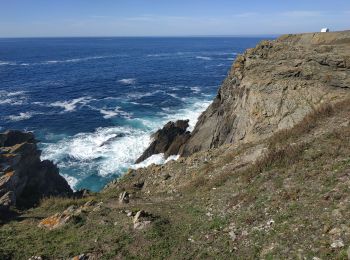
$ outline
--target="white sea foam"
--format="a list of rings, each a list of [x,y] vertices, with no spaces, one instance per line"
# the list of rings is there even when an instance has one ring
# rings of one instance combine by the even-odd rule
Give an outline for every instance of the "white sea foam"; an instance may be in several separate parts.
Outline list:
[[[18,91],[10,92],[2,90],[1,92],[0,90],[0,105],[22,105],[26,103],[27,102],[27,98],[24,91]]]
[[[187,119],[191,120],[189,130],[193,129],[201,112],[206,109],[210,102],[197,100],[188,105],[186,108],[178,110],[172,114],[170,109],[168,115],[157,120],[144,118],[133,118],[128,120],[136,120],[142,123],[144,127],[139,129],[128,127],[118,127],[120,126],[98,128],[94,132],[86,133],[80,133],[70,137],[66,137],[55,143],[47,143],[41,144],[44,146],[42,155],[43,159],[53,160],[60,168],[63,174],[74,188],[78,183],[76,179],[84,178],[84,176],[74,176],[75,179],[68,178],[69,169],[79,169],[80,173],[89,175],[94,172],[101,176],[119,175],[125,172],[130,167],[134,168],[145,167],[153,163],[162,164],[177,158],[177,156],[169,157],[166,161],[162,154],[152,156],[145,161],[139,164],[134,164],[135,160],[140,156],[151,142],[150,135],[170,120]]]
[[[191,131],[194,129],[195,125],[197,122],[198,118],[203,111],[210,105],[211,101],[205,100],[203,101],[199,101],[195,102],[191,105],[182,109],[180,109],[175,113],[177,114],[168,114],[165,118],[164,123],[168,121],[175,121],[179,119],[189,119],[189,126],[188,130]]]
[[[112,110],[108,109],[103,109],[99,110],[102,115],[104,115],[103,118],[108,119],[115,117],[119,115],[123,116],[125,118],[129,118],[133,115],[131,113],[127,113],[127,112],[121,110],[121,107],[116,107],[116,108]]]
[[[0,66],[11,66],[16,65],[16,62],[6,61],[0,61]]]
[[[200,59],[202,60],[209,61],[213,59],[211,57],[203,56],[196,56],[196,59]]]
[[[132,99],[136,99],[136,100],[141,98],[155,95],[159,93],[165,92],[161,90],[157,90],[155,91],[148,92],[146,93],[138,92],[134,92],[127,94],[127,98]]]
[[[49,64],[66,63],[71,63],[85,61],[98,59],[102,59],[116,57],[118,56],[89,56],[91,57],[75,58],[63,60],[51,60],[39,63],[42,64]],[[35,65],[37,64],[32,64]]]
[[[128,78],[124,79],[118,80],[119,83],[126,85],[134,85],[136,83],[136,79],[134,78]]]
[[[70,187],[71,187],[74,191],[77,184],[79,181],[78,179],[72,176],[70,176],[66,174],[62,174],[62,175],[67,181]]]
[[[77,107],[79,104],[79,106],[83,106],[89,103],[93,99],[90,97],[81,97],[72,100],[64,101],[57,101],[53,103],[50,104],[50,106],[55,107],[59,107],[63,108],[65,112],[70,112],[74,111]]]
[[[194,87],[190,87],[191,90],[195,93],[200,93],[201,91],[200,87],[196,86]]]
[[[35,114],[32,112],[22,112],[17,115],[11,115],[7,117],[10,120],[16,122],[16,121],[20,121],[28,119],[29,119]]]
[[[150,141],[150,132],[124,127],[108,127],[106,128],[98,128],[94,133],[81,133],[72,137],[66,138],[54,144],[44,144],[43,155],[42,154],[43,159],[49,159],[54,161],[60,165],[63,169],[67,167],[79,167],[85,163],[87,171],[93,169],[101,176],[106,176],[111,174],[120,173],[134,163],[138,156],[140,156],[149,143]],[[70,158],[69,163],[64,160],[66,157]]]

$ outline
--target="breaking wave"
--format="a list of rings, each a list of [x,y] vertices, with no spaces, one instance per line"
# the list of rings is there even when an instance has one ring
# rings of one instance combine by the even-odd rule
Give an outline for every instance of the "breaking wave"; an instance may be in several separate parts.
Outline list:
[[[120,83],[126,85],[134,85],[136,83],[136,79],[134,78],[126,78],[128,79],[122,79],[117,81]]]
[[[158,164],[162,164],[170,160],[178,158],[174,156],[165,161],[163,154],[154,155],[140,164],[134,164],[135,160],[139,157],[151,142],[150,135],[170,120],[189,119],[189,130],[193,130],[199,115],[210,103],[210,101],[202,101],[196,100],[184,108],[171,113],[164,117],[156,119],[136,118],[129,120],[142,122],[141,128],[119,126],[105,127],[97,128],[93,133],[80,133],[70,137],[66,137],[55,143],[43,143],[43,151],[42,158],[52,160],[57,163],[63,175],[73,188],[77,188],[81,181],[95,173],[100,176],[105,177],[118,176],[122,174],[129,168],[136,168],[145,167],[153,163]],[[121,112],[120,108],[118,107],[111,112],[106,110],[101,112],[105,118],[112,117]],[[69,174],[72,169],[78,169],[80,176]]]
[[[66,101],[57,101],[53,103],[50,104],[50,106],[55,107],[59,107],[64,109],[64,112],[73,112],[79,106],[83,106],[89,103],[93,99],[90,97],[81,97],[79,98],[78,98]]]

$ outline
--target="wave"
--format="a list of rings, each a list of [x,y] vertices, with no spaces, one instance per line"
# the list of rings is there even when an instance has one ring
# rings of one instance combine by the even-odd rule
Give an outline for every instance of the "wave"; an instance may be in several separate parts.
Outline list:
[[[169,156],[166,160],[163,153],[159,153],[161,154],[157,154],[153,155],[142,162],[137,164],[131,165],[130,167],[131,169],[135,169],[144,168],[149,166],[153,164],[160,165],[161,165],[173,160],[177,160],[179,157],[179,155],[177,155]]]
[[[71,63],[84,61],[100,59],[111,58],[116,57],[120,57],[120,55],[115,56],[115,55],[111,56],[94,56],[79,58],[75,58],[63,60],[51,60],[39,63],[40,64],[48,64],[65,63]]]
[[[0,61],[0,66],[12,66],[16,65],[16,62],[6,61]]]
[[[126,78],[128,79],[122,79],[117,81],[120,83],[126,85],[134,85],[136,83],[136,79],[134,78]]]
[[[196,86],[194,87],[190,87],[191,90],[195,93],[200,93],[201,91],[200,87]]]
[[[55,107],[59,107],[64,109],[64,112],[74,112],[78,105],[83,106],[89,103],[93,99],[90,97],[81,97],[72,100],[66,101],[57,101],[50,104],[50,106]]]
[[[104,119],[109,119],[115,117],[119,115],[123,116],[125,118],[131,118],[132,114],[121,110],[121,107],[117,107],[113,110],[109,110],[105,108],[104,109],[100,109],[99,111],[103,116]]]
[[[59,166],[64,176],[72,176],[69,172],[70,168],[81,169],[81,173],[86,175],[79,178],[87,177],[92,174],[96,173],[100,176],[104,177],[110,175],[118,175],[124,172],[132,164],[148,145],[150,141],[149,132],[126,127],[108,127],[104,128],[98,128],[94,133],[81,133],[71,137],[66,138],[56,143],[48,144],[43,144],[44,148],[42,158],[52,160]]]
[[[140,156],[151,142],[151,134],[163,126],[166,122],[181,119],[189,119],[189,131],[193,130],[198,117],[201,113],[210,103],[210,101],[197,100],[193,100],[192,103],[188,103],[187,107],[172,113],[170,109],[167,115],[158,119],[150,118],[131,118],[128,120],[137,121],[141,123],[138,128],[122,126],[103,127],[97,129],[93,132],[87,133],[82,133],[69,137],[65,137],[54,143],[42,143],[43,149],[42,157],[53,161],[58,164],[62,174],[69,182],[72,186],[72,188],[79,187],[79,184],[83,179],[95,174],[103,178],[122,175],[128,168],[134,168],[145,167],[151,163],[161,164],[165,163],[169,160],[176,159],[176,156],[170,157],[167,161],[162,154],[155,155],[140,164],[134,164],[135,160]],[[105,116],[115,116],[104,108]],[[70,179],[71,176],[76,179]],[[120,109],[116,108],[119,113]]]
[[[22,112],[17,115],[11,115],[7,117],[10,120],[15,122],[24,120],[29,119],[36,113],[30,112]]]
[[[22,91],[16,91],[10,92],[2,90],[0,92],[0,105],[22,105],[26,103],[27,101],[26,92]]]
[[[127,94],[127,98],[130,99],[136,100],[145,97],[153,96],[159,93],[164,93],[164,91],[160,90],[155,90],[157,91],[147,92],[146,93],[140,92],[135,92]]]
[[[202,60],[209,61],[213,59],[211,57],[203,56],[196,56],[196,59],[200,59]]]

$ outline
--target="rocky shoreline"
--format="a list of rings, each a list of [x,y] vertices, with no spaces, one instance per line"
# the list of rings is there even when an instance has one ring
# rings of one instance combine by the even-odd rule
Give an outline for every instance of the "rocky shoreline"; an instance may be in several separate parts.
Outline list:
[[[274,41],[264,41],[238,57],[213,102],[200,117],[193,132],[187,132],[188,120],[170,122],[154,134],[152,143],[137,161],[141,161],[155,154],[163,153],[167,156],[181,154],[179,160],[130,171],[95,194],[81,191],[75,196],[65,180],[58,173],[57,167],[51,161],[41,161],[33,134],[11,131],[0,134],[0,203],[2,212],[7,212],[16,206],[23,219],[14,219],[0,226],[0,259],[7,259],[346,259],[350,257],[350,189],[350,30],[345,32],[286,35]]]
[[[41,198],[52,196],[69,196],[73,194],[72,190],[65,179],[59,175],[59,171],[56,165],[50,161],[41,161],[40,158],[41,151],[37,148],[37,141],[32,133],[10,130],[0,134],[0,209],[2,213],[10,211],[10,207],[29,208],[37,205]]]

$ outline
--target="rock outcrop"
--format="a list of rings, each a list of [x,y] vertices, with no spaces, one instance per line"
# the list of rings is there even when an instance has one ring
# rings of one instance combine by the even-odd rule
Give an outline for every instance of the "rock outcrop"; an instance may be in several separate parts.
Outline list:
[[[181,152],[181,149],[184,143],[188,140],[190,136],[190,132],[186,131],[189,125],[187,120],[179,120],[175,122],[176,123],[169,121],[163,128],[159,130],[154,134],[152,136],[153,141],[150,145],[145,151],[136,161],[136,163],[140,163],[151,156],[155,154],[164,153],[166,158],[172,155],[176,155]]]
[[[267,137],[278,130],[289,128],[300,122],[303,117],[322,104],[347,97],[350,93],[350,31],[343,32],[303,34],[297,35],[285,35],[274,41],[262,41],[256,48],[248,49],[243,55],[238,56],[232,68],[213,102],[200,117],[191,136],[184,146],[181,154],[186,156],[198,151],[214,148],[223,144],[256,141]]]
[[[72,191],[65,179],[60,175],[57,167],[50,161],[41,161],[40,158],[41,151],[37,148],[36,141],[32,133],[26,133],[18,131],[8,131],[0,135],[0,210],[6,210],[12,206],[29,207],[35,205],[42,197],[51,196],[60,196],[71,195]]]

